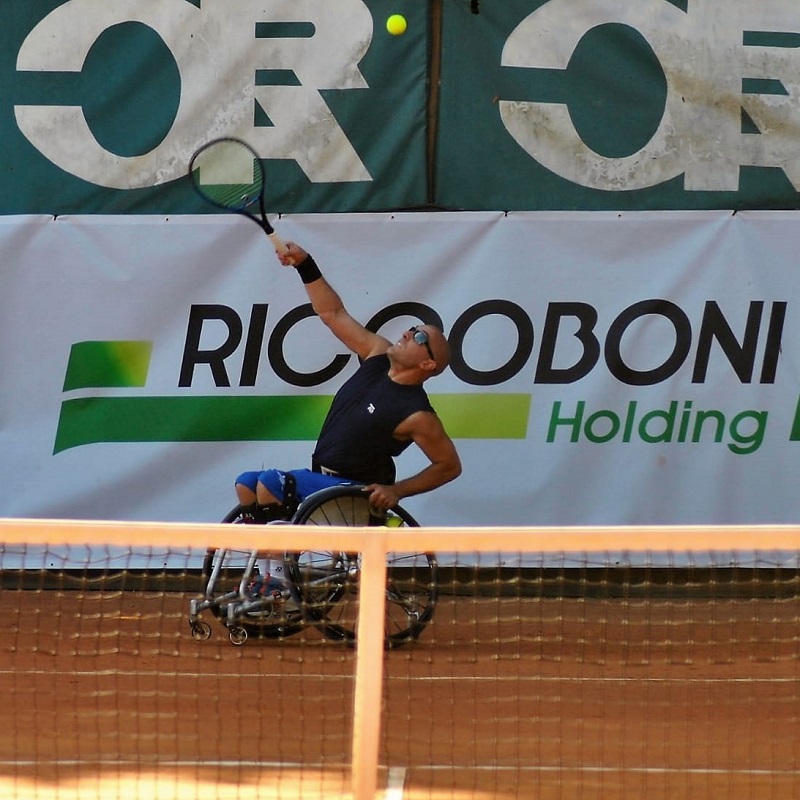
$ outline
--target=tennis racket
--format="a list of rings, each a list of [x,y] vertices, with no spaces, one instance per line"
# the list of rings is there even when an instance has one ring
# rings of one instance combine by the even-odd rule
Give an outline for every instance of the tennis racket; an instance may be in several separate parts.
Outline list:
[[[257,153],[246,142],[235,138],[226,137],[210,141],[199,148],[190,159],[188,173],[193,186],[200,196],[216,207],[241,214],[253,220],[268,236],[279,254],[286,254],[287,247],[274,230],[266,215],[264,196],[265,192],[265,175],[263,165]]]

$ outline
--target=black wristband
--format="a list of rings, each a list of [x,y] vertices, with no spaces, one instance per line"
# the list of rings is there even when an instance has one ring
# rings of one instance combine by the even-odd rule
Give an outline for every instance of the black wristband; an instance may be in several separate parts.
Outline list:
[[[322,277],[322,275],[315,261],[311,255],[309,255],[299,264],[294,266],[301,279],[304,284],[308,284]]]

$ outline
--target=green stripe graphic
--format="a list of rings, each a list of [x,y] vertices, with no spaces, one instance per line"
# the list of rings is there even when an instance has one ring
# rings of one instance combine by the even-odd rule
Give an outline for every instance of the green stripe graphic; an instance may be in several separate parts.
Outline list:
[[[54,448],[54,454],[83,445],[104,442],[199,442],[222,441],[315,441],[332,400],[331,395],[304,395],[300,396],[193,397],[91,397],[66,400],[62,404]],[[431,396],[431,400],[452,438],[477,439],[525,439],[532,396],[523,394],[448,394]]]
[[[68,361],[63,390],[67,391],[81,388],[116,387],[143,387],[146,381],[152,350],[152,341],[85,341],[72,344]]]
[[[531,398],[530,394],[501,394],[455,394],[431,395],[430,399],[450,436],[459,439],[525,439],[527,435]]]
[[[800,397],[798,397],[798,401],[796,407],[795,414],[789,438],[790,441],[800,441]]]

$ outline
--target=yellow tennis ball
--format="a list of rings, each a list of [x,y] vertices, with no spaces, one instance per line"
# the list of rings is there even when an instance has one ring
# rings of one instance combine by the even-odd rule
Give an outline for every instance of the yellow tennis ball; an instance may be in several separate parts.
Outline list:
[[[406,31],[407,25],[405,17],[399,14],[392,14],[387,20],[386,26],[389,33],[396,36],[402,35]]]

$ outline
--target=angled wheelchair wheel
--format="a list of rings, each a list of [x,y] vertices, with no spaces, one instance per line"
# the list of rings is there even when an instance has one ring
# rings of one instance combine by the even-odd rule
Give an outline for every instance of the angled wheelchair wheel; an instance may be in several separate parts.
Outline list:
[[[299,607],[299,600],[293,591],[284,592],[282,597],[242,597],[239,591],[241,582],[250,561],[252,551],[225,550],[209,549],[206,554],[202,571],[204,584],[205,599],[212,614],[231,630],[244,631],[242,641],[251,638],[283,638],[297,633],[305,627],[305,618]],[[245,524],[241,506],[237,505],[223,518],[222,523]],[[268,539],[268,530],[265,526],[265,540]]]
[[[305,614],[328,638],[353,644],[355,640],[358,611],[358,586],[361,568],[359,555],[354,553],[322,551],[302,551],[287,554],[287,565]],[[387,554],[386,632],[386,647],[396,647],[417,638],[432,617],[437,599],[437,564],[434,556],[426,553],[395,552]],[[399,506],[384,514],[371,509],[368,498],[359,486],[334,486],[313,494],[302,503],[291,521],[295,524],[312,525],[418,527],[416,520]]]

